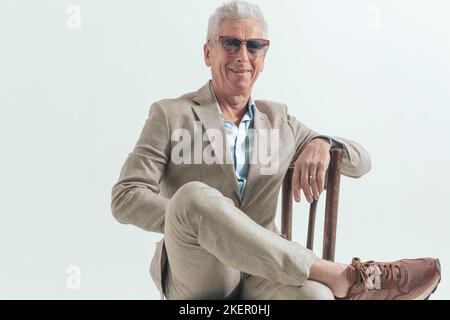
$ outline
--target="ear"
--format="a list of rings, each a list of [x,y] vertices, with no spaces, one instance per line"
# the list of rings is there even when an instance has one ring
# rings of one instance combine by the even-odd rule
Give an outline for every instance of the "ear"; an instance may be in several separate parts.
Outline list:
[[[265,58],[264,56],[262,63],[260,73],[263,72],[265,64]]]
[[[210,55],[210,49],[208,43],[205,43],[203,48],[204,54],[204,59],[206,66],[210,67],[211,66]]]

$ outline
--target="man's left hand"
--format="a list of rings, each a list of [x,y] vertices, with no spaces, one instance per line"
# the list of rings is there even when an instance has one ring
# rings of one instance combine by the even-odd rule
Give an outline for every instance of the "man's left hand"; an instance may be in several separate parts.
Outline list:
[[[292,185],[293,195],[296,202],[300,202],[301,198],[300,190],[302,190],[308,202],[310,203],[318,199],[321,193],[324,189],[325,175],[330,162],[330,151],[331,145],[325,139],[317,138],[310,141],[299,156],[295,164],[292,180]]]

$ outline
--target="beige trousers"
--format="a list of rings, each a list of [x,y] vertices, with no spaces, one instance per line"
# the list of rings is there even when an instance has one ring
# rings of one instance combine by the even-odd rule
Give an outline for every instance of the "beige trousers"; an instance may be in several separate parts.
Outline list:
[[[288,241],[275,233],[260,226],[234,205],[232,200],[223,196],[219,191],[201,182],[189,182],[180,188],[170,200],[166,211],[165,224],[165,244],[168,261],[168,267],[164,288],[166,299],[334,299],[330,289],[322,284],[308,279],[310,267],[315,258],[315,254],[294,241]]]

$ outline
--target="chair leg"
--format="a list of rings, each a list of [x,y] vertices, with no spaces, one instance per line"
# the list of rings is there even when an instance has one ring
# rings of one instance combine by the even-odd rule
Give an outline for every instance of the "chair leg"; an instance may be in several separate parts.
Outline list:
[[[310,206],[309,217],[308,227],[307,242],[307,247],[308,249],[313,250],[314,244],[314,234],[316,217],[316,213],[318,201],[314,200],[311,204]]]
[[[282,188],[282,229],[281,231],[285,236],[287,240],[292,240],[292,208],[293,204],[292,189],[292,179],[293,169],[288,169],[284,178]]]
[[[334,261],[335,255],[336,234],[337,226],[337,219],[339,199],[340,179],[341,173],[342,151],[341,149],[333,149],[329,170],[327,190],[326,199],[324,228],[323,249],[322,256],[324,260]]]

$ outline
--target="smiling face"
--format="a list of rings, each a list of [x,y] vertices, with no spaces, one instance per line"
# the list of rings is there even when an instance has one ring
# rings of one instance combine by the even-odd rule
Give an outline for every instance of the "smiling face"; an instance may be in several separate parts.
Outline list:
[[[263,71],[265,55],[257,57],[251,55],[247,50],[246,46],[242,45],[237,53],[232,55],[226,52],[222,47],[219,41],[210,41],[204,45],[204,54],[205,62],[211,69],[214,88],[222,94],[235,96],[240,95],[250,96],[252,88],[258,77],[259,73]],[[233,37],[244,41],[250,39],[261,39],[265,38],[263,34],[263,26],[261,22],[251,19],[238,20],[234,19],[225,19],[220,26],[217,36],[222,36]]]

